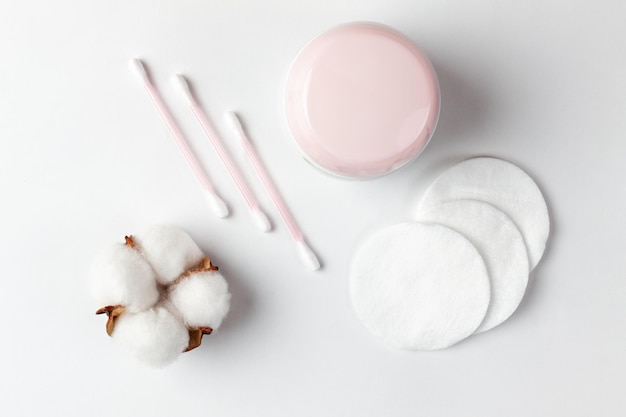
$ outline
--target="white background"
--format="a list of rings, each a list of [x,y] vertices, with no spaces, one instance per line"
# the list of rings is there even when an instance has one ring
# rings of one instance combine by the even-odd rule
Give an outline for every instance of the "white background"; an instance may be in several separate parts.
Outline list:
[[[626,412],[626,232],[624,227],[626,142],[626,3],[620,0],[472,1],[411,0],[349,1],[63,1],[3,2],[0,6],[0,301],[2,333],[0,352],[0,414],[4,416],[447,416],[623,416]],[[425,188],[451,163],[475,155],[496,155],[518,164],[535,178],[545,194],[551,212],[552,234],[545,257],[533,274],[528,293],[516,315],[499,328],[442,351],[428,353],[392,351],[371,336],[358,321],[350,306],[347,275],[356,243],[381,227],[410,219]],[[428,149],[408,168],[377,180],[358,182],[330,178],[305,163],[287,132],[279,99],[287,67],[299,48],[313,36],[337,24],[356,20],[372,20],[392,25],[409,36],[429,54],[441,80],[442,100],[441,122]],[[148,370],[114,348],[88,294],[89,263],[102,246],[160,221],[185,227],[228,277],[233,295],[232,311],[221,329],[165,370]],[[171,82],[172,74],[182,71],[190,77],[203,103],[276,226],[271,234],[257,232],[233,183]],[[289,235],[221,116],[227,108],[240,111],[259,152],[325,268],[309,274],[298,261]],[[162,94],[234,215],[218,220],[204,204],[196,182],[142,88],[128,68],[128,59],[144,57]]]

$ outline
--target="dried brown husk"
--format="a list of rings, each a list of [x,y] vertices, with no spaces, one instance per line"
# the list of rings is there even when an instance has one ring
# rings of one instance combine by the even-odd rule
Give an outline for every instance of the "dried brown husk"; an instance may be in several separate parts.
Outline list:
[[[189,334],[189,342],[188,347],[183,352],[187,352],[196,348],[200,346],[202,341],[202,337],[212,333],[213,329],[209,327],[202,327],[198,328],[188,328]]]
[[[117,319],[126,311],[126,307],[119,305],[114,306],[106,306],[96,311],[96,315],[107,313],[108,319],[106,325],[106,331],[109,336],[111,336],[114,330]]]

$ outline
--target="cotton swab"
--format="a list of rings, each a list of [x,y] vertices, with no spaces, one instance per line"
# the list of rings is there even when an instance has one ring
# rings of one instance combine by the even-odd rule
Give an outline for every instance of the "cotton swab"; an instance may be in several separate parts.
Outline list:
[[[221,218],[228,216],[228,209],[225,203],[216,193],[211,183],[207,177],[176,124],[151,80],[144,64],[140,59],[135,58],[130,61],[130,67],[138,76],[142,80],[147,91],[154,104],[174,138],[181,151],[195,174],[203,189],[207,201],[214,211],[217,216]]]
[[[255,222],[262,232],[268,232],[271,228],[270,222],[265,214],[261,209],[254,195],[250,190],[239,171],[233,162],[223,145],[216,132],[192,93],[190,86],[186,78],[182,74],[178,74],[173,78],[180,90],[186,99],[193,113],[217,152],[220,158],[226,167],[238,188],[246,203]]]
[[[254,168],[276,206],[281,216],[289,230],[296,244],[298,252],[302,262],[310,269],[314,271],[320,269],[320,263],[316,255],[308,246],[305,241],[304,236],[288,209],[284,201],[269,176],[264,166],[261,162],[236,113],[231,111],[226,113],[226,117],[233,128],[238,134],[241,140],[243,146]]]

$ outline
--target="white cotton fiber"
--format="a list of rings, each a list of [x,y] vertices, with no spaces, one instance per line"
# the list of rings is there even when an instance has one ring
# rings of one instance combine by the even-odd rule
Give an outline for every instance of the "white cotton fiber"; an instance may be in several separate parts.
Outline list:
[[[455,230],[464,236],[475,246],[482,257],[486,265],[491,285],[491,301],[484,320],[475,332],[477,333],[488,330],[498,325],[510,317],[517,308],[523,297],[528,282],[529,270],[528,256],[522,235],[511,220],[503,213],[487,203],[474,200],[457,200],[443,203],[420,215],[418,220],[440,224]]]
[[[355,254],[350,274],[350,291],[355,311],[368,330],[388,344],[398,348],[412,350],[429,350],[447,348],[472,334],[482,322],[488,307],[490,296],[490,286],[485,264],[475,247],[462,235],[444,226],[415,222],[398,224],[384,229],[365,241]]]
[[[548,210],[541,192],[533,180],[522,170],[509,162],[494,158],[486,157],[479,157],[466,160],[453,166],[444,172],[431,186],[419,205],[417,219],[423,213],[430,210],[443,202],[462,199],[473,199],[489,203],[509,216],[521,232],[527,248],[531,271],[540,260],[544,252],[550,229]]]
[[[231,295],[228,290],[228,284],[218,271],[197,271],[186,277],[181,279],[179,283],[169,289],[168,299],[183,319],[186,324],[191,327],[209,327],[214,330],[218,328],[229,311]]]
[[[187,348],[189,341],[189,334],[187,329],[181,321],[163,307],[157,307],[146,311],[135,313],[124,313],[118,318],[113,332],[111,336],[116,344],[121,346],[126,350],[130,352],[140,361],[147,365],[154,367],[162,367],[172,362]]]
[[[187,233],[178,227],[167,225],[157,225],[143,233],[132,236],[140,251],[153,268],[156,274],[156,278],[158,282],[165,285],[169,284],[190,268],[200,263],[204,256],[201,250]]]
[[[125,244],[114,244],[108,248],[95,259],[91,272],[92,293],[98,307],[121,305],[130,311],[138,311],[152,307],[159,300],[159,293],[154,273],[151,267],[137,250]]]

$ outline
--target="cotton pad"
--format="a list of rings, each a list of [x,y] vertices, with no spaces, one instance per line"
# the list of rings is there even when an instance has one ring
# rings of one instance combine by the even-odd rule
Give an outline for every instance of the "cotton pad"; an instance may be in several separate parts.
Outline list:
[[[155,271],[157,281],[161,284],[166,285],[172,282],[187,270],[201,262],[204,256],[201,250],[186,232],[177,227],[168,225],[157,225],[143,233],[139,234],[133,236],[139,250]]]
[[[159,307],[136,313],[126,313],[121,315],[116,322],[115,328],[111,336],[114,342],[129,351],[140,361],[147,365],[155,367],[162,367],[172,362],[187,348],[189,341],[189,333],[184,324],[165,308]]]
[[[518,228],[523,236],[528,253],[531,271],[537,265],[543,254],[549,233],[549,218],[547,206],[540,190],[533,180],[521,169],[509,162],[494,158],[486,157],[479,157],[466,160],[453,166],[443,173],[431,186],[422,200],[418,208],[418,219],[425,212],[445,201],[464,199],[470,199],[479,200],[490,204],[507,214]]]
[[[397,348],[412,350],[431,350],[449,347],[469,336],[478,328],[486,314],[490,298],[490,285],[485,265],[478,251],[464,236],[443,225],[414,222],[398,224],[384,229],[365,241],[355,254],[350,274],[350,289],[353,305],[357,315],[369,331],[386,343]]]
[[[175,285],[169,288],[168,299],[183,319],[186,325],[192,327],[209,327],[214,330],[218,328],[229,311],[231,295],[228,290],[228,284],[218,271],[197,271],[182,279]]]
[[[109,247],[97,258],[92,266],[91,273],[92,295],[98,307],[121,305],[130,311],[138,311],[152,307],[160,299],[154,272],[151,267],[137,250],[128,245],[119,243]]]
[[[488,330],[498,325],[511,316],[518,306],[522,299],[528,282],[529,268],[528,256],[522,235],[511,220],[501,211],[486,203],[474,200],[456,200],[443,203],[420,215],[419,221],[441,224],[458,232],[468,239],[476,248],[481,255],[486,265],[491,285],[491,301],[484,320],[475,332],[477,333]]]

